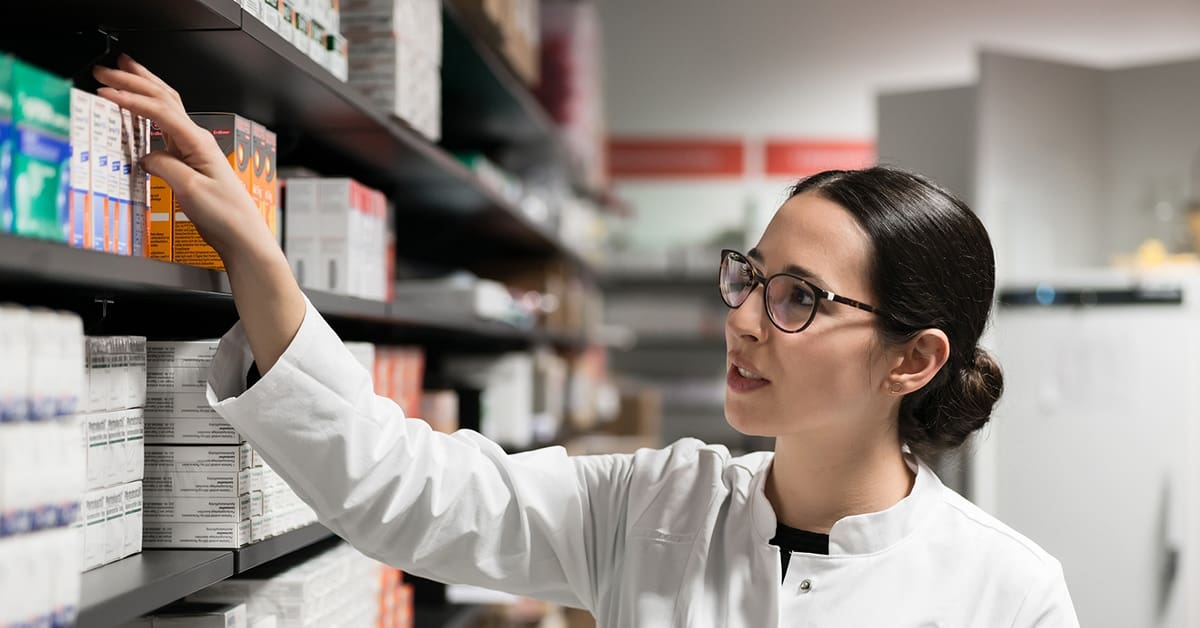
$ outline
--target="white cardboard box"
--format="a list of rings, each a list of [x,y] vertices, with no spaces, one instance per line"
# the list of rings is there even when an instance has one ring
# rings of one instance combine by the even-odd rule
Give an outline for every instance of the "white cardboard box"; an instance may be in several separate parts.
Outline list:
[[[147,369],[146,379],[147,385],[147,394],[156,394],[186,392],[205,394],[207,387],[207,367],[173,366],[163,366],[156,364]]]
[[[145,520],[150,524],[191,522],[196,523],[236,523],[256,515],[261,515],[263,502],[261,493],[251,493],[234,498],[226,497],[189,497],[167,496],[150,497],[145,500]],[[253,511],[257,505],[258,512]]]
[[[240,434],[229,424],[218,416],[203,418],[156,418],[146,417],[145,422],[145,445],[158,444],[223,444],[238,445],[244,441]]]
[[[125,531],[123,518],[125,513],[124,502],[124,486],[116,486],[103,490],[105,503],[104,544],[103,557],[104,564],[114,562],[122,557],[125,546]]]
[[[83,523],[84,547],[84,556],[83,561],[85,570],[95,568],[105,564],[106,520],[106,489],[96,489],[85,494],[81,507],[81,516]]]
[[[82,416],[82,422],[87,450],[86,455],[86,463],[87,489],[92,490],[102,488],[109,485],[115,475],[112,459],[112,449],[109,443],[110,437],[108,423],[108,417],[102,413]]]
[[[220,340],[204,340],[202,341],[153,341],[147,342],[147,359],[148,367],[160,370],[164,368],[198,368],[207,369],[215,356]]]
[[[148,445],[145,450],[145,467],[156,475],[167,473],[237,473],[243,470],[252,468],[251,450],[247,444],[241,445]]]
[[[197,548],[230,549],[241,547],[250,541],[250,522],[247,520],[236,523],[177,523],[145,524],[143,531],[143,548]]]
[[[141,408],[114,412],[118,420],[109,422],[109,443],[113,476],[116,483],[127,483],[141,480],[143,473],[144,421]]]
[[[316,178],[287,178],[285,185],[286,191],[285,198],[287,227],[285,231],[285,247],[288,259],[294,275],[302,287],[318,289],[323,288],[327,281],[324,272],[324,267],[319,260],[319,236]]]
[[[148,475],[143,481],[144,492],[147,499],[163,497],[200,497],[213,498],[222,497],[236,500],[240,495],[250,492],[250,469],[236,473],[166,473],[155,471]]]
[[[186,604],[170,607],[160,614],[151,617],[153,628],[247,628],[247,610],[245,604],[229,605],[207,605]]]
[[[142,549],[142,535],[144,516],[144,503],[142,481],[136,481],[123,485],[124,496],[123,500],[124,506],[123,524],[124,530],[124,539],[123,550],[121,554],[122,558],[140,553]]]

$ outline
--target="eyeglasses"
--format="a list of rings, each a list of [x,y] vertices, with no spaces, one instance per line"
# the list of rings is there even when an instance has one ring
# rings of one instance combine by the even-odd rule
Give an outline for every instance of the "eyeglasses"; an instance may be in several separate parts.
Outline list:
[[[773,324],[784,333],[797,333],[806,329],[814,319],[821,299],[843,304],[883,316],[875,307],[830,292],[797,275],[786,273],[781,273],[766,277],[759,273],[745,256],[735,251],[726,249],[722,251],[719,279],[719,286],[722,299],[731,310],[740,307],[749,297],[758,285],[763,285],[764,308]]]

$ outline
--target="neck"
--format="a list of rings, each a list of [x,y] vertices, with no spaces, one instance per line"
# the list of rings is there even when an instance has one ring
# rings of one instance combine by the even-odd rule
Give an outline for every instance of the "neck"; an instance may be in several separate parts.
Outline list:
[[[804,434],[777,437],[774,458],[765,489],[779,522],[791,527],[815,532],[828,533],[836,522],[843,517],[886,510],[907,496],[911,490],[915,476],[905,462],[897,434],[894,430],[863,441],[860,434],[851,439],[842,434]]]

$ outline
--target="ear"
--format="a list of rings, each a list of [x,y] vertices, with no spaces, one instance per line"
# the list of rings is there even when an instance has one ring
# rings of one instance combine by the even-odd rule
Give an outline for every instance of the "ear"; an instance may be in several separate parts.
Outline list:
[[[892,362],[893,367],[884,383],[886,392],[900,396],[920,390],[932,380],[947,361],[950,353],[950,342],[945,333],[937,329],[928,329],[920,332],[913,338],[899,347]]]

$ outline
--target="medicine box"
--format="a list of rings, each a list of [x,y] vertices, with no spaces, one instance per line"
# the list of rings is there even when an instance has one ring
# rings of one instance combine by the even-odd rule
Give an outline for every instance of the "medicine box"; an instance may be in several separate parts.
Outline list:
[[[129,224],[126,199],[125,199],[122,179],[124,170],[123,151],[121,143],[122,129],[122,112],[116,105],[109,103],[113,106],[104,107],[105,119],[105,130],[104,134],[105,150],[108,155],[107,178],[108,213],[106,217],[108,233],[105,250],[115,253],[121,253],[121,242],[128,243],[128,235],[124,232]]]
[[[110,446],[112,450],[112,460],[116,477],[119,482],[126,483],[141,480],[143,476],[144,444],[144,424],[143,409],[130,409],[117,412],[121,419],[120,423],[121,431],[117,432],[111,431],[114,426],[110,422]]]
[[[164,179],[155,175],[149,175],[148,194],[149,198],[146,251],[146,256],[161,261],[173,261],[173,224],[175,211],[173,193]],[[165,150],[166,146],[161,129],[155,124],[151,123],[149,133],[149,152]]]
[[[109,486],[113,483],[116,474],[113,462],[113,451],[109,444],[109,437],[108,416],[102,413],[82,416],[81,422],[85,432],[86,454],[86,469],[87,489],[93,490]]]
[[[158,474],[183,473],[238,473],[253,466],[249,446],[227,445],[216,446],[212,445],[152,445],[145,448],[145,466],[148,473]]]
[[[133,185],[134,161],[139,158],[136,152],[135,144],[136,132],[134,128],[134,116],[129,110],[121,109],[119,138],[120,142],[121,168],[118,179],[118,188],[120,203],[120,214],[118,220],[117,252],[122,255],[134,255],[134,244],[139,238],[135,237],[135,222],[140,226],[140,221],[135,221],[133,200]]]
[[[86,493],[81,504],[81,515],[83,523],[84,546],[84,569],[90,569],[95,568],[105,564],[106,516],[106,489],[97,489]]]
[[[104,542],[103,558],[105,565],[120,559],[125,548],[124,503],[125,491],[123,485],[103,489],[105,505]]]
[[[144,522],[144,502],[142,481],[137,481],[122,485],[123,495],[124,516],[122,521],[124,530],[122,558],[142,552],[142,534]]]
[[[207,369],[215,356],[219,345],[219,340],[206,340],[202,341],[152,341],[147,343],[147,361],[149,369],[158,370],[183,367],[192,368]]]
[[[245,441],[241,435],[228,423],[214,412],[201,416],[197,410],[195,416],[171,416],[167,413],[153,413],[148,409],[145,418],[145,444],[223,444],[238,445]],[[148,402],[148,407],[154,402]]]
[[[86,92],[72,88],[70,94],[71,120],[71,131],[70,138],[71,150],[69,204],[69,220],[70,228],[69,243],[75,248],[84,248],[90,240],[90,171],[91,113],[93,96]]]
[[[302,287],[313,289],[324,289],[327,282],[323,266],[320,261],[319,245],[320,231],[318,224],[317,178],[288,178],[286,182],[286,190],[287,228],[285,232],[285,250],[294,275]]]
[[[155,394],[181,392],[205,393],[207,388],[207,368],[181,367],[170,367],[164,368],[155,366],[147,370],[147,390],[149,394]]]
[[[251,195],[273,235],[280,241],[281,231],[279,208],[279,182],[277,176],[277,135],[259,123],[252,123],[253,153]]]
[[[131,624],[142,628],[247,628],[247,610],[244,604],[231,605],[211,604],[177,604],[158,611],[154,615],[138,619],[142,624]]]
[[[245,520],[237,523],[169,523],[145,524],[143,530],[143,545],[144,549],[159,548],[192,548],[235,549],[250,542],[250,522]]]
[[[250,120],[232,113],[197,113],[190,116],[197,125],[212,133],[220,149],[226,156],[238,179],[248,191],[252,191],[252,124]],[[217,253],[201,236],[184,212],[175,210],[172,241],[174,262],[224,271],[224,264]]]
[[[234,497],[201,497],[155,496],[145,498],[145,520],[153,524],[185,522],[202,523],[234,523],[263,514],[263,501],[261,493],[249,493]]]
[[[147,475],[143,482],[144,493],[148,499],[160,497],[221,497],[235,499],[250,490],[250,473],[248,470],[236,473],[172,473],[153,471]]]
[[[141,408],[82,415],[81,420],[86,448],[86,474],[87,488],[94,489],[141,480],[143,472],[144,423]]]
[[[92,102],[92,113],[90,129],[91,141],[90,140],[89,181],[91,187],[90,214],[90,242],[87,248],[95,250],[107,250],[112,237],[110,216],[109,179],[110,161],[109,146],[107,139],[108,121],[111,113],[118,110],[115,104],[103,98],[95,98]]]
[[[110,217],[113,223],[113,233],[112,252],[127,256],[131,254],[132,239],[131,188],[130,184],[131,170],[129,160],[131,156],[126,145],[127,125],[131,125],[132,118],[129,111],[118,109],[117,116],[109,121],[115,127],[111,129],[108,138],[113,144],[110,148],[110,154],[117,155],[116,164],[110,159],[110,166],[113,177],[110,181],[110,198],[116,198],[115,210]]]
[[[148,221],[149,195],[149,175],[142,165],[142,160],[149,152],[149,120],[137,115],[132,115],[130,131],[131,136],[127,147],[131,172],[129,180],[129,188],[132,226],[131,255],[137,257],[146,257],[149,236]]]
[[[67,241],[70,146],[70,81],[57,77],[19,61],[14,61],[12,75],[14,147],[11,167],[12,231],[21,235],[63,242]]]

